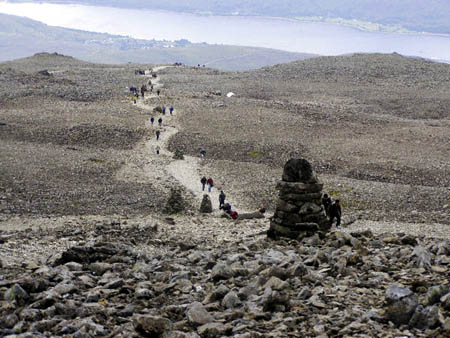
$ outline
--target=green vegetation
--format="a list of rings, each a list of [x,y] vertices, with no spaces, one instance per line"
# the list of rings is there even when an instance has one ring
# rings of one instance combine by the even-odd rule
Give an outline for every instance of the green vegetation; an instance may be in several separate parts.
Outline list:
[[[253,151],[248,154],[252,157],[257,157],[261,155],[261,152],[259,151]]]

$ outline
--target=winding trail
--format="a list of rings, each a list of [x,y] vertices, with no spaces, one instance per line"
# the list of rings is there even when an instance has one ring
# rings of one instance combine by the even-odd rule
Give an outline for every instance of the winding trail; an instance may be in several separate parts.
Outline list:
[[[209,194],[212,204],[214,211],[218,211],[219,205],[219,192],[214,186],[210,193],[207,192],[207,187],[203,193],[200,181],[202,176],[209,177],[207,173],[202,170],[202,159],[196,157],[184,155],[184,160],[179,160],[173,159],[173,153],[168,150],[168,143],[171,137],[177,133],[178,129],[176,125],[176,116],[183,114],[183,110],[178,107],[174,107],[174,116],[167,113],[163,115],[152,110],[157,106],[160,106],[164,100],[164,92],[159,95],[152,93],[137,101],[137,106],[142,109],[150,112],[155,118],[155,124],[153,127],[148,119],[146,123],[146,127],[160,130],[161,132],[159,141],[154,136],[147,140],[140,151],[143,151],[145,157],[149,159],[142,169],[146,177],[154,183],[160,181],[162,176],[171,176],[176,180],[184,187],[193,194],[199,205],[205,193]],[[164,86],[160,81],[160,75],[156,78],[152,78],[152,83],[154,87],[154,92]],[[153,71],[156,72],[172,66],[153,67]],[[157,124],[157,120],[161,115],[163,122],[161,128]],[[156,147],[160,146],[160,154],[156,155]],[[145,74],[146,78],[152,76]],[[227,195],[227,202],[229,200]]]

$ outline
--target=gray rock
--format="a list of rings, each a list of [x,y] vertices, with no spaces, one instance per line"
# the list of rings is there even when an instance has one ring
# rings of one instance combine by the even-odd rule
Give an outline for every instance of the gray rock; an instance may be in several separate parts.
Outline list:
[[[386,315],[387,320],[392,322],[397,325],[408,324],[415,310],[418,305],[418,296],[408,289],[394,285],[389,288],[386,293],[386,300],[387,304]]]
[[[438,303],[443,296],[449,293],[450,293],[450,286],[448,285],[440,285],[438,286],[434,286],[428,289],[428,290],[425,301],[426,305],[432,305]]]
[[[94,262],[96,263],[91,263],[88,267],[88,269],[94,273],[99,276],[103,275],[106,271],[108,271],[112,269],[112,264],[100,262]]]
[[[198,326],[213,322],[214,320],[213,316],[206,311],[206,310],[201,303],[195,302],[191,307],[186,313],[187,320],[194,326]]]
[[[20,305],[24,305],[30,298],[29,294],[18,284],[14,284],[12,287],[7,290],[4,294],[4,299],[7,301],[16,301],[16,303]]]
[[[123,279],[119,278],[111,281],[104,285],[104,288],[107,289],[115,289],[119,288],[125,284],[125,281]]]
[[[0,319],[0,326],[7,328],[13,328],[19,321],[19,320],[18,316],[14,313],[12,314],[10,314]]]
[[[309,271],[307,266],[305,264],[301,263],[296,263],[293,265],[288,269],[288,273],[292,276],[301,277],[308,274]]]
[[[229,292],[229,288],[222,284],[214,290],[208,294],[203,302],[203,304],[208,304],[215,301],[223,299],[224,296]]]
[[[93,290],[88,292],[86,298],[87,302],[96,302],[101,299],[101,295],[100,291],[96,290]]]
[[[67,283],[63,282],[54,287],[52,290],[58,294],[62,296],[67,294],[72,293],[77,289],[75,285],[71,283]]]
[[[420,329],[426,329],[433,328],[439,325],[440,316],[439,315],[439,309],[437,306],[433,306],[423,307],[422,305],[418,305],[415,310],[409,322],[409,326]]]
[[[169,331],[171,332],[167,332],[162,335],[161,338],[200,338],[200,337],[197,333],[193,332],[189,332],[187,333],[180,331]]]
[[[169,283],[171,283],[175,282],[179,280],[190,280],[191,278],[191,273],[188,271],[183,272],[179,273],[170,279]]]
[[[233,275],[231,268],[226,264],[222,262],[220,262],[215,265],[212,270],[211,274],[211,278],[215,281],[222,280],[226,280],[232,277]]]
[[[441,297],[440,301],[442,305],[442,306],[445,310],[450,311],[450,293],[447,293],[447,294]]]
[[[240,306],[242,303],[237,294],[235,291],[231,291],[223,298],[222,303],[223,306],[228,309],[232,309]]]
[[[208,194],[204,194],[203,197],[200,208],[200,212],[203,213],[210,213],[213,211],[212,204],[211,200]]]
[[[322,207],[317,205],[317,204],[309,202],[306,202],[300,209],[299,214],[301,215],[305,215],[313,213],[318,213],[322,211]]]
[[[157,337],[168,331],[172,330],[173,325],[170,320],[160,316],[146,315],[137,315],[133,317],[133,324],[136,331],[140,334],[147,336],[153,336]]]
[[[419,268],[423,268],[427,270],[431,269],[431,256],[429,252],[424,248],[420,246],[416,246],[411,256],[414,266]]]
[[[229,326],[224,325],[220,323],[209,323],[198,327],[197,332],[201,337],[208,338],[214,338],[228,335],[228,333],[232,328]]]
[[[282,280],[274,276],[267,281],[263,287],[264,289],[269,288],[270,288],[273,290],[281,290],[285,289],[289,287],[289,285],[286,281],[282,281]]]
[[[69,268],[70,271],[82,271],[83,267],[83,265],[79,263],[73,262],[69,262],[64,265],[68,268]]]

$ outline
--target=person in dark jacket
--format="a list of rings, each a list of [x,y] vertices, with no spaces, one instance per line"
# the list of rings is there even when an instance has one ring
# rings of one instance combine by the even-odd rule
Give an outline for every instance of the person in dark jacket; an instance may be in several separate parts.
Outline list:
[[[170,115],[173,115],[173,111],[174,109],[172,105],[169,109]]]
[[[208,188],[208,192],[211,192],[211,190],[214,184],[213,180],[210,176],[210,178],[208,178],[207,182]]]
[[[219,209],[223,209],[225,201],[226,196],[222,190],[221,191],[221,192],[219,196]]]
[[[160,130],[156,130],[156,140],[159,140],[160,136]]]
[[[155,120],[154,117],[151,117],[150,120],[152,127],[153,125]]]
[[[162,119],[161,116],[158,120],[158,123],[160,127],[162,124]]]
[[[205,191],[205,186],[207,182],[207,180],[205,176],[203,176],[200,181],[202,185],[202,191]]]
[[[164,116],[166,112],[166,108],[164,104],[162,107],[162,113]]]
[[[336,218],[336,227],[338,227],[341,223],[341,209],[340,202],[341,201],[337,200],[331,204],[329,208],[329,216],[330,226],[332,226],[334,221],[334,218]]]
[[[324,208],[326,215],[329,216],[329,208],[332,202],[331,198],[326,194],[324,194],[322,200],[322,204]]]
[[[231,205],[230,203],[226,203],[225,205],[224,203],[223,210],[224,212],[230,215],[231,215],[232,212]]]

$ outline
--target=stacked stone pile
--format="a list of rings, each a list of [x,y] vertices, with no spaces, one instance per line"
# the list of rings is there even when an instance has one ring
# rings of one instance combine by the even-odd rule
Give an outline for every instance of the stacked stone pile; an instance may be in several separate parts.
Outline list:
[[[281,181],[277,183],[277,188],[280,192],[276,210],[271,222],[268,237],[276,237],[280,236],[299,239],[310,236],[319,231],[327,231],[330,227],[321,202],[323,184],[319,183],[315,174],[309,162],[304,159],[290,159],[285,165]]]

